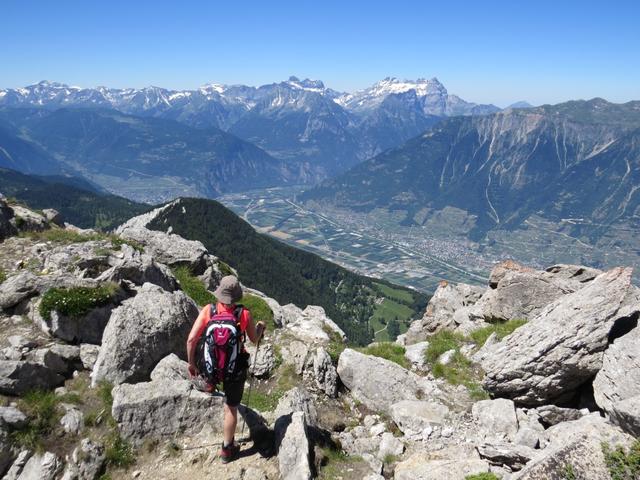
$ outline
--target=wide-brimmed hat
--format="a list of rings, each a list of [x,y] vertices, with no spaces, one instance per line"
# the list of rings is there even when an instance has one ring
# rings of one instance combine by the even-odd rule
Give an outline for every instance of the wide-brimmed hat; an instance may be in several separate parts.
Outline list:
[[[238,280],[234,275],[229,275],[222,278],[218,287],[215,291],[214,294],[219,302],[226,304],[233,304],[242,299],[243,293]]]

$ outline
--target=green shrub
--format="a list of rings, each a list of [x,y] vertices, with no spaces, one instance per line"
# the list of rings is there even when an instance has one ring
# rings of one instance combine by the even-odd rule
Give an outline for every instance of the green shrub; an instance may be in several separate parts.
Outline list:
[[[23,232],[20,236],[31,238],[38,241],[45,241],[64,244],[79,243],[95,240],[104,240],[108,238],[106,234],[97,232],[97,233],[88,234],[80,233],[56,227],[42,231],[32,232]]]
[[[42,450],[42,443],[45,437],[52,433],[58,423],[60,416],[57,407],[60,402],[60,398],[56,396],[54,392],[48,391],[35,390],[27,393],[19,400],[19,408],[24,412],[27,417],[27,421],[26,425],[12,432],[11,435],[14,442],[25,448],[37,450]]]
[[[410,369],[410,363],[405,357],[405,349],[403,346],[389,342],[382,342],[363,348],[358,349],[360,352],[389,360],[407,369]]]
[[[86,314],[94,308],[107,304],[113,300],[119,288],[116,283],[108,283],[94,288],[88,287],[62,288],[53,288],[49,290],[43,295],[39,310],[42,317],[48,321],[51,317],[51,312],[55,310],[61,314],[74,318],[79,318]]]
[[[500,480],[500,478],[493,473],[488,472],[484,472],[482,473],[467,475],[464,480]]]
[[[602,449],[607,467],[611,476],[612,480],[637,480],[640,476],[640,440],[636,440],[627,452],[623,447],[619,446],[613,449],[606,443],[602,443]]]
[[[172,272],[179,281],[181,289],[201,307],[211,303],[216,304],[216,297],[210,292],[206,288],[202,281],[193,275],[189,267],[185,266],[180,266],[173,269]]]
[[[1,267],[0,270],[0,284],[4,282],[7,278],[7,276],[5,272]]]
[[[220,271],[220,273],[224,276],[232,275],[236,275],[229,265],[223,261],[219,260],[218,263],[218,267]]]
[[[523,325],[527,323],[527,320],[521,319],[514,319],[506,322],[498,323],[473,331],[469,336],[471,341],[479,347],[483,346],[489,336],[495,332],[498,340],[501,340]]]
[[[573,465],[569,464],[566,464],[563,468],[561,480],[577,480],[577,477],[574,470]]]

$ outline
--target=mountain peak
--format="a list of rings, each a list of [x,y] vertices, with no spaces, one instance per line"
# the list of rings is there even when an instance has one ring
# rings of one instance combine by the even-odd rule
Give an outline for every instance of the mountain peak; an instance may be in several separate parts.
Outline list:
[[[293,87],[305,90],[316,91],[320,92],[325,90],[324,83],[320,80],[314,80],[306,78],[302,80],[295,76],[290,76],[286,83]]]

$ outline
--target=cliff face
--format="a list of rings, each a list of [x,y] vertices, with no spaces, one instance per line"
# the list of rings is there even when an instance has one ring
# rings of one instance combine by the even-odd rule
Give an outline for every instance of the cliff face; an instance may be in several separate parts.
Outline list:
[[[640,354],[638,350],[640,291],[630,283],[630,268],[603,271],[575,265],[555,265],[541,272],[509,261],[494,267],[487,288],[442,282],[421,318],[395,344],[379,343],[360,349],[346,348],[347,337],[321,307],[284,305],[246,286],[242,302],[269,328],[259,347],[251,347],[250,391],[246,389],[236,438],[251,433],[239,460],[223,466],[215,455],[221,440],[223,397],[199,392],[187,376],[184,343],[200,304],[210,302],[223,272],[232,271],[200,242],[146,227],[163,209],[130,220],[112,236],[65,226],[54,212],[39,213],[2,201],[0,209],[0,344],[0,391],[5,399],[0,411],[0,470],[10,478],[95,479],[106,473],[113,478],[194,478],[216,469],[223,478],[304,479],[349,473],[350,478],[459,479],[482,473],[505,479],[558,479],[570,471],[577,478],[612,479],[610,448],[639,448],[632,435],[640,435]],[[638,474],[636,465],[628,461],[629,479]],[[181,206],[179,200],[163,210]]]

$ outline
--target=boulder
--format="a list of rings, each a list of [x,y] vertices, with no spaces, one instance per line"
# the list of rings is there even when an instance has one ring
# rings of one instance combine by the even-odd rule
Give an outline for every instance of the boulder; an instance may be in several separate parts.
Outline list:
[[[80,358],[80,347],[72,345],[54,344],[49,347],[36,350],[32,355],[33,360],[62,375],[66,376],[77,370],[81,369],[82,365]]]
[[[345,349],[340,356],[337,371],[341,381],[351,392],[353,396],[372,410],[389,412],[391,405],[402,400],[417,400],[425,395],[438,393],[437,387],[426,379],[419,376],[386,359],[364,354],[351,349]]]
[[[323,347],[319,347],[316,351],[313,360],[313,369],[315,381],[318,388],[331,398],[336,398],[338,391],[338,375],[335,367],[332,362],[331,358],[328,353]]]
[[[87,370],[92,370],[95,363],[99,354],[100,346],[91,344],[84,343],[80,345],[80,358],[83,368]]]
[[[613,418],[612,414],[617,408],[618,403],[640,395],[640,326],[636,326],[628,333],[615,340],[604,353],[602,367],[593,381],[593,387],[595,400],[599,407]],[[640,421],[640,410],[638,414]]]
[[[305,413],[299,411],[280,418],[276,421],[275,430],[278,460],[280,472],[280,478],[284,480],[305,480],[313,478],[311,470],[310,456],[309,454],[310,450],[305,417]]]
[[[11,465],[15,457],[16,453],[14,450],[12,439],[9,436],[8,432],[5,429],[3,424],[0,430],[0,476],[4,474]]]
[[[152,370],[161,359],[173,352],[185,359],[185,342],[193,322],[199,314],[196,304],[181,291],[170,293],[155,285],[146,283],[142,286],[136,296],[122,303],[122,305],[113,311],[111,318],[104,332],[102,345],[92,373],[93,385],[102,379],[116,384],[148,380]]]
[[[308,355],[309,357],[310,346],[306,343],[300,340],[291,340],[287,343],[281,345],[281,351],[283,362],[286,364],[291,364],[294,366],[297,376],[302,374],[307,363]]]
[[[433,296],[427,306],[426,311],[422,319],[413,322],[406,334],[405,343],[409,345],[423,341],[430,335],[435,333],[443,329],[454,329],[458,327],[458,323],[453,319],[456,312],[464,308],[473,305],[478,301],[484,290],[480,287],[463,284],[454,285],[446,281],[441,281]],[[468,312],[465,321],[470,321],[470,312]],[[458,318],[458,322],[462,321],[462,318]]]
[[[120,384],[113,389],[113,400],[112,415],[118,425],[120,433],[135,444],[139,444],[146,439],[165,439],[172,438],[176,432],[194,434],[199,432],[205,424],[219,429],[222,425],[224,397],[220,395],[211,395],[194,389],[189,381],[172,380],[174,381],[156,381],[133,384]]]
[[[82,412],[77,408],[73,405],[65,404],[61,404],[65,411],[65,413],[60,420],[60,424],[63,428],[65,432],[73,434],[77,434],[84,429],[84,416]]]
[[[4,199],[0,199],[0,241],[17,234],[17,230],[15,226],[11,221],[14,216],[13,209],[9,207]]]
[[[32,297],[38,294],[38,277],[29,271],[23,271],[15,275],[8,277],[5,281],[0,284],[0,309],[6,310],[17,305],[23,301]]]
[[[583,287],[594,279],[603,272],[597,269],[576,265],[558,264],[545,269],[545,271],[554,277],[569,282],[573,289],[577,290]]]
[[[28,339],[20,335],[12,335],[7,338],[11,347],[22,350],[25,349],[29,350],[35,347],[37,343],[30,339]]]
[[[172,353],[160,361],[153,370],[150,375],[151,381],[172,381],[189,380],[188,367],[188,363],[185,361],[180,359],[177,355]]]
[[[288,317],[284,323],[284,328],[298,339],[307,343],[320,343],[325,344],[331,341],[333,337],[337,337],[342,341],[346,341],[346,335],[326,314],[322,307],[309,305],[303,311],[294,305],[286,305],[283,309]]]
[[[49,222],[61,227],[64,227],[64,221],[63,217],[61,213],[54,209],[42,209],[42,213],[47,222]]]
[[[481,458],[488,460],[491,464],[501,466],[507,466],[514,471],[521,470],[531,459],[535,457],[537,453],[534,449],[520,445],[508,443],[485,443],[477,448]]]
[[[610,445],[620,445],[626,447],[630,446],[633,442],[634,438],[624,432],[618,427],[596,413],[592,413],[577,420],[564,422],[558,424],[547,429],[544,433],[546,447],[544,452],[549,452],[566,445],[573,441],[588,438],[594,439],[601,443],[606,443]]]
[[[421,435],[425,428],[431,428],[444,425],[445,421],[449,416],[449,408],[444,405],[432,401],[410,400],[402,400],[390,406],[390,415],[393,420],[401,431],[407,436],[412,437]]]
[[[256,346],[246,341],[245,347],[250,356],[249,361],[250,367],[249,371],[257,378],[268,378],[276,366],[276,359],[272,345],[268,343],[261,343],[261,344],[256,356]]]
[[[514,319],[524,319],[529,320],[536,316],[542,309],[555,300],[574,291],[567,282],[556,279],[546,272],[532,271],[527,269],[523,271],[516,270],[506,272],[494,288],[488,290],[476,304],[477,309],[486,322],[502,322]]]
[[[81,442],[79,446],[74,449],[68,461],[62,480],[95,480],[99,478],[105,462],[106,457],[104,446],[85,437]]]
[[[540,421],[548,427],[564,422],[576,420],[584,416],[583,412],[576,409],[559,407],[554,405],[544,405],[536,409]]]
[[[274,413],[274,418],[286,417],[295,412],[305,412],[305,424],[316,426],[318,419],[318,415],[312,396],[302,387],[294,387],[294,388],[286,392],[279,401]]]
[[[403,442],[399,439],[395,437],[392,433],[388,432],[384,432],[381,437],[380,445],[378,451],[377,458],[384,461],[387,456],[391,456],[398,457],[403,454],[405,447]]]
[[[32,452],[28,450],[22,450],[17,456],[13,462],[3,478],[3,480],[17,480],[21,472],[28,461],[32,455]]]
[[[512,272],[532,273],[536,271],[529,267],[523,266],[512,260],[505,260],[495,265],[492,269],[489,279],[489,288],[495,289],[504,276]]]
[[[426,364],[425,353],[427,348],[430,342],[424,341],[410,345],[405,348],[405,358],[418,370],[423,370]]]
[[[77,343],[86,343],[101,344],[103,333],[108,323],[113,310],[119,305],[121,297],[105,305],[93,309],[83,316],[77,317],[72,317],[61,314],[55,310],[50,313],[50,320],[45,320],[52,335],[68,342]]]
[[[484,438],[502,440],[502,439],[513,440],[518,430],[518,422],[514,402],[507,399],[496,399],[494,400],[484,400],[474,403],[472,407],[472,415],[479,428],[479,434]]]
[[[398,463],[394,470],[394,480],[464,480],[467,476],[476,474],[485,473],[490,471],[489,465],[486,461],[479,459],[477,452],[465,451],[452,453],[445,458],[434,458],[433,453],[421,451],[413,454],[406,459]]]
[[[0,393],[8,395],[21,395],[31,390],[40,389],[48,390],[64,384],[64,377],[52,370],[40,364],[27,361],[0,360]]]
[[[610,418],[612,422],[618,425],[627,432],[640,438],[640,395],[636,395],[636,396],[624,399],[614,403],[609,412]]]
[[[5,426],[11,429],[19,428],[23,426],[27,423],[27,418],[25,414],[15,407],[11,406],[4,406],[0,408],[0,426]]]
[[[54,480],[63,468],[63,461],[50,451],[43,454],[35,454],[28,459],[21,470],[17,479],[20,480]]]
[[[49,225],[45,217],[27,208],[18,205],[14,205],[11,207],[14,215],[12,221],[18,231],[42,231],[48,229]]]
[[[628,322],[636,307],[621,308],[630,289],[631,269],[617,268],[600,275],[582,289],[562,297],[549,305],[527,324],[519,328],[492,349],[481,364],[486,374],[483,382],[485,389],[495,395],[510,398],[523,405],[538,405],[561,400],[569,397],[584,383],[595,376],[602,365],[603,352],[608,345],[609,335],[614,327]]]
[[[140,225],[133,225],[130,220],[118,228],[115,233],[126,239],[135,241],[144,246],[145,253],[149,254],[157,261],[170,267],[179,266],[188,266],[195,275],[200,275],[204,273],[211,262],[207,250],[201,242],[189,240],[174,234],[150,230]]]

